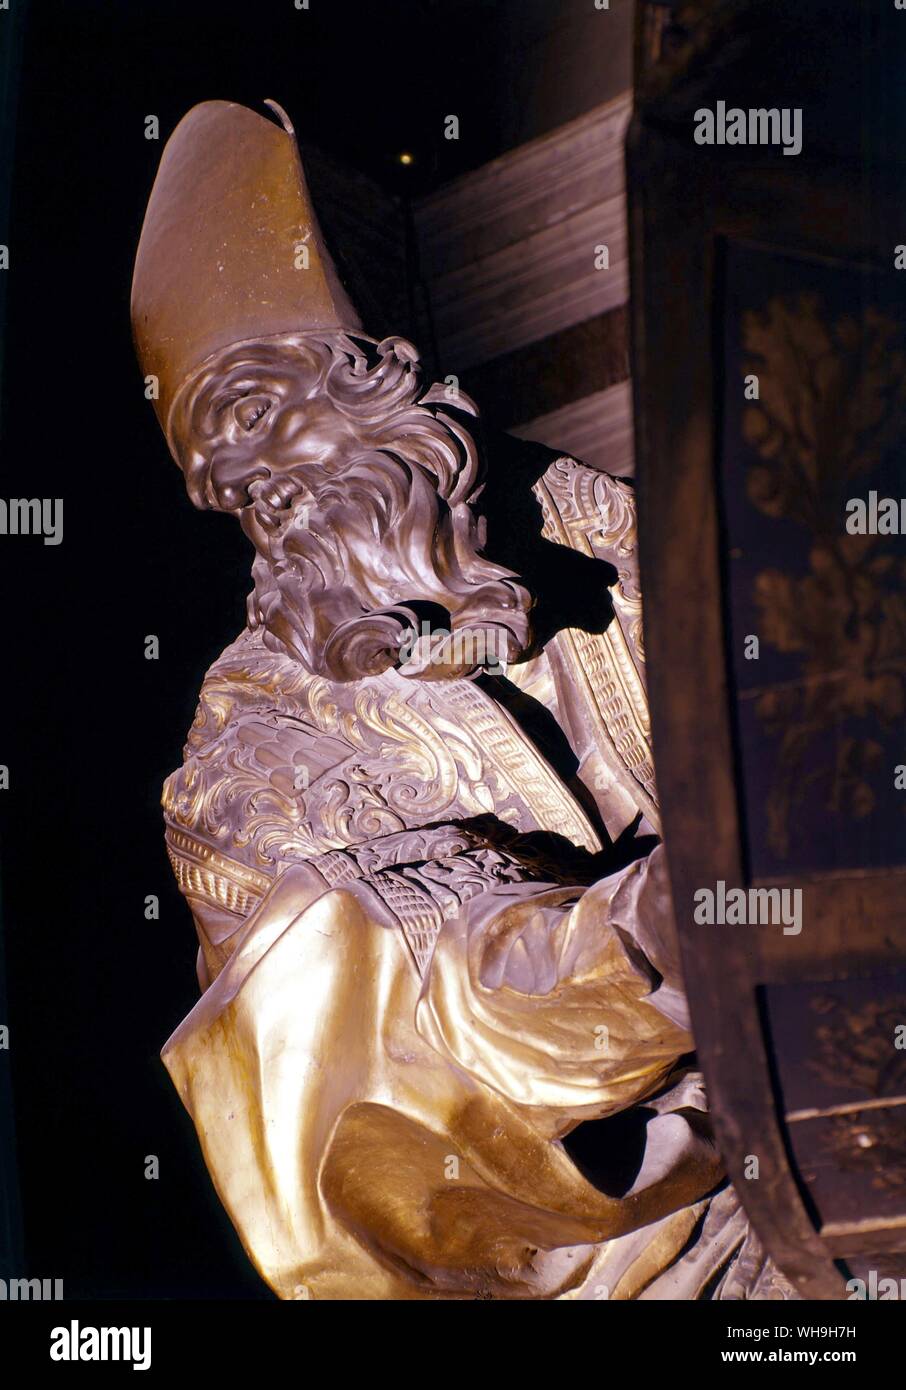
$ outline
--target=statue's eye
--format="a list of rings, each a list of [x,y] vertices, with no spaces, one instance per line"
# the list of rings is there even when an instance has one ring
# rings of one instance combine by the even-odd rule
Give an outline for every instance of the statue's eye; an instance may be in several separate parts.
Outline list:
[[[271,407],[272,402],[267,397],[259,396],[250,396],[242,399],[235,404],[235,417],[244,430],[251,431]]]

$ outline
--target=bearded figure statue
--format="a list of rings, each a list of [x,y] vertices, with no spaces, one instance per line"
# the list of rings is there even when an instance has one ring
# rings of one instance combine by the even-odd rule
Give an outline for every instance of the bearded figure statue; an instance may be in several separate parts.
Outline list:
[[[253,1263],[281,1299],[634,1299],[794,1297],[749,1227],[711,1136],[683,992],[661,845],[646,701],[632,488],[626,483],[515,439],[482,440],[475,406],[461,393],[423,381],[417,351],[404,339],[366,337],[329,257],[311,207],[291,126],[227,102],[196,106],[170,137],[149,202],[132,285],[135,344],[168,443],[196,506],[233,513],[256,550],[247,627],[207,672],[181,768],[168,779],[163,795],[168,853],[198,930],[200,1000],[165,1045],[162,1058],[196,1126],[210,1175]]]

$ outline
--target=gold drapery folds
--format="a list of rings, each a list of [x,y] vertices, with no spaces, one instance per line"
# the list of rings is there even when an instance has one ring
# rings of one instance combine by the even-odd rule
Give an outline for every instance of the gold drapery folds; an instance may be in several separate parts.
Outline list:
[[[608,1115],[658,1091],[692,1039],[656,1007],[658,979],[620,917],[620,898],[650,899],[645,910],[663,911],[663,872],[658,855],[586,891],[522,884],[476,897],[452,932],[443,933],[423,984],[365,886],[324,892],[308,873],[283,878],[248,922],[229,961],[164,1049],[164,1060],[195,1122],[217,1188],[260,1272],[283,1298],[555,1297],[581,1285],[602,1245],[680,1213],[672,1229],[678,1250],[687,1222],[681,1209],[705,1197],[722,1176],[719,1157],[688,1121],[689,1095],[650,1122],[647,1155],[631,1192],[611,1198],[586,1181],[554,1138],[583,1118]]]

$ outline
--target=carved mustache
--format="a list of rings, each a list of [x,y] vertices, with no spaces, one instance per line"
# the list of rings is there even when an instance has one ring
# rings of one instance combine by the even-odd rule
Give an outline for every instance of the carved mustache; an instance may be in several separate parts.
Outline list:
[[[301,519],[304,527],[307,519],[306,511],[311,511],[316,504],[314,496],[308,487],[298,476],[289,475],[281,477],[254,480],[247,488],[255,518],[267,533],[284,533]]]

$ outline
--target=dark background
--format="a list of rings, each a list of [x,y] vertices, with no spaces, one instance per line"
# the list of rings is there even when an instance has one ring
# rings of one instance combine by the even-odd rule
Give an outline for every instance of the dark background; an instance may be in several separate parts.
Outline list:
[[[628,3],[612,28],[597,26],[590,0],[315,0],[301,12],[289,1],[13,0],[13,12],[0,15],[7,73],[1,152],[14,155],[2,240],[10,245],[2,404],[2,496],[65,498],[63,545],[45,547],[39,537],[5,537],[0,548],[5,605],[0,761],[10,767],[11,787],[0,796],[9,1051],[0,1053],[1,1277],[63,1278],[66,1297],[271,1297],[244,1254],[203,1168],[195,1135],[158,1057],[160,1046],[196,1000],[193,927],[166,860],[159,797],[164,777],[178,765],[204,670],[243,626],[250,556],[233,520],[192,510],[148,404],[131,348],[128,311],[132,262],[146,202],[165,140],[185,111],[198,101],[223,97],[256,106],[267,96],[287,107],[302,142],[375,180],[395,198],[424,191],[586,110],[628,76]],[[444,116],[460,115],[461,140],[443,139]],[[160,141],[143,138],[148,114],[160,117]],[[160,898],[160,921],[144,920],[148,894]],[[143,659],[148,634],[160,638],[160,660]],[[149,1154],[160,1158],[160,1180],[143,1177]],[[2,1091],[12,1075],[13,1121]],[[397,160],[402,149],[416,156],[408,170]],[[379,329],[406,333],[406,322]]]

